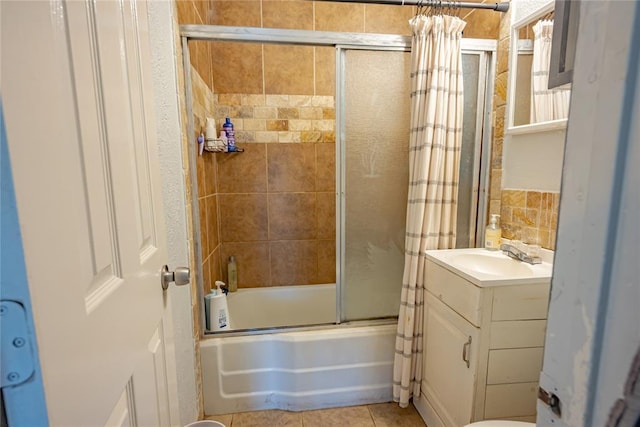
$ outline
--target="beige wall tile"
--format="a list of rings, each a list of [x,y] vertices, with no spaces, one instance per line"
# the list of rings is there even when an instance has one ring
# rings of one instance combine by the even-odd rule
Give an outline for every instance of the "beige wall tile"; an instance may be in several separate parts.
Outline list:
[[[317,193],[317,239],[335,239],[336,235],[336,205],[335,200],[336,196],[334,192],[320,193]]]
[[[255,136],[255,141],[261,143],[274,143],[278,142],[278,132],[274,131],[256,131]]]
[[[322,284],[330,284],[336,282],[336,242],[334,238],[330,240],[318,240],[318,266],[317,283]]]
[[[300,112],[298,108],[286,107],[279,107],[278,110],[277,117],[280,119],[298,119],[300,115]]]
[[[217,201],[217,196],[213,195],[206,198],[207,224],[207,232],[209,252],[213,252],[217,248],[219,244],[218,210]]]
[[[266,105],[268,106],[281,107],[289,107],[290,104],[289,99],[289,95],[277,94],[276,95],[272,94],[267,94],[266,97]]]
[[[271,241],[278,240],[306,240],[315,239],[317,235],[316,214],[316,193],[273,193],[269,195],[269,238]]]
[[[265,101],[265,96],[262,94],[242,94],[241,97],[241,105],[246,105],[250,106],[259,107],[265,106],[266,100]]]
[[[267,120],[266,123],[266,129],[270,131],[287,131],[288,129],[288,121],[286,120]]]
[[[490,10],[475,9],[465,20],[467,23],[463,31],[464,38],[497,39],[499,35],[499,30],[501,15],[503,14]]]
[[[271,253],[271,275],[272,285],[276,286],[281,285],[295,285],[315,283],[317,275],[317,245],[315,240],[306,240],[304,241],[279,241],[270,243]]]
[[[262,131],[266,130],[266,121],[263,119],[244,119],[243,124],[243,130],[252,131]]]
[[[310,120],[293,119],[289,120],[289,130],[292,131],[308,131],[312,130],[312,121]]]
[[[198,199],[198,204],[200,224],[200,236],[201,240],[202,260],[208,257],[210,253],[209,246],[209,242],[208,231],[209,229],[207,215],[207,198],[202,198]]]
[[[318,143],[323,141],[323,135],[321,131],[301,131],[300,134],[300,141],[306,143]]]
[[[320,107],[302,107],[298,109],[300,119],[304,119],[319,120],[323,119],[323,109]]]
[[[364,5],[360,4],[346,4],[326,2],[315,3],[315,29],[319,31],[364,32]]]
[[[267,195],[262,192],[257,194],[221,194],[218,201],[220,208],[220,238],[221,242],[243,242],[262,241],[267,240],[268,236],[267,201]]]
[[[238,276],[238,288],[245,288],[267,286],[271,286],[270,272],[269,242],[251,242],[249,243],[223,243],[220,248],[221,276],[226,283],[228,280],[228,260],[231,255],[235,256]]]
[[[203,153],[202,158],[204,159],[205,179],[206,195],[214,195],[217,191],[217,156],[212,153]]]
[[[203,261],[202,271],[203,269],[203,283],[205,292],[210,292],[212,282],[211,279],[211,262],[210,257]]]
[[[262,5],[263,21],[263,27],[268,28],[277,28],[294,29],[313,30],[313,3],[305,0],[290,1],[263,1]]]
[[[408,21],[414,14],[414,8],[410,7],[404,7],[393,5],[379,5],[367,4],[365,7],[365,32],[370,33],[390,34],[411,35],[411,30]]]
[[[317,164],[316,187],[316,191],[324,191],[335,192],[335,144],[315,144]]]
[[[279,131],[281,132],[278,132],[278,141],[281,143],[297,143],[301,142],[300,133],[300,132]]]
[[[176,0],[177,9],[178,17],[178,22],[181,24],[202,24],[198,18],[196,14],[195,6],[191,0]]]
[[[220,159],[218,163],[219,180],[218,187],[220,193],[262,193],[267,191],[267,173],[266,150],[265,146],[261,144],[255,144],[246,148],[245,152],[234,154],[229,154],[223,153],[217,154]]]
[[[215,91],[220,94],[230,93],[233,94],[260,94],[264,93],[262,74],[262,46],[257,44],[221,42],[207,42],[211,44],[213,79]]]
[[[332,47],[315,47],[315,95],[330,96],[335,95],[335,49]]]
[[[209,24],[214,25],[261,27],[261,9],[260,0],[252,0],[248,1],[242,0],[215,0],[210,2]]]
[[[278,111],[277,107],[255,107],[254,110],[254,117],[258,119],[276,119],[278,115]]]
[[[275,45],[264,45],[264,79],[265,93],[272,94],[295,94],[297,95],[306,94],[310,95],[314,93],[314,54],[313,47],[299,46]]]
[[[285,191],[294,192],[306,192],[315,191],[316,160],[315,147],[311,145],[292,143],[281,143],[277,144],[267,144],[267,151],[268,188],[270,192],[281,192]]]
[[[210,260],[210,264],[211,268],[210,271],[211,283],[214,287],[216,280],[222,280],[221,270],[220,255],[220,246],[214,250],[211,255]]]

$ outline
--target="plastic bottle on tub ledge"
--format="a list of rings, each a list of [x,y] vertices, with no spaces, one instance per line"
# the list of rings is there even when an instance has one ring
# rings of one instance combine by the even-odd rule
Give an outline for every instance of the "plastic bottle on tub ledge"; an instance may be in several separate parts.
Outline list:
[[[237,265],[235,261],[235,257],[230,255],[228,262],[228,288],[229,292],[237,292]]]
[[[236,151],[234,126],[228,117],[223,125],[223,129],[225,133],[227,140],[227,152],[234,152]]]
[[[227,330],[231,329],[231,321],[228,309],[226,296],[221,288],[226,284],[221,281],[216,281],[215,284],[217,288],[214,295],[209,300],[209,330],[214,331]]]

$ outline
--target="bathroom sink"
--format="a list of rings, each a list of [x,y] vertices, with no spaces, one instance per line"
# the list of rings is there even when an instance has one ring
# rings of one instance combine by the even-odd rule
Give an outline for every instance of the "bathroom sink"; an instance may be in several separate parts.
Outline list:
[[[426,251],[426,258],[481,287],[537,283],[550,283],[552,271],[552,264],[544,261],[540,264],[532,265],[509,257],[500,251],[490,251],[483,248],[470,248],[466,249],[432,250]]]
[[[504,256],[495,256],[482,253],[464,253],[460,254],[453,254],[450,259],[453,264],[481,273],[504,276],[533,276],[534,272],[529,264]]]

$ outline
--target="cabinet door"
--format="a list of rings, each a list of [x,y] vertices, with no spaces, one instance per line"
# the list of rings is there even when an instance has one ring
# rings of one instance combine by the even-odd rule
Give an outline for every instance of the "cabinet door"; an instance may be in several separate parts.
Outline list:
[[[479,330],[427,291],[425,310],[424,347],[424,362],[422,392],[440,417],[447,426],[456,427],[462,426],[471,422],[476,377],[477,373],[477,355]]]

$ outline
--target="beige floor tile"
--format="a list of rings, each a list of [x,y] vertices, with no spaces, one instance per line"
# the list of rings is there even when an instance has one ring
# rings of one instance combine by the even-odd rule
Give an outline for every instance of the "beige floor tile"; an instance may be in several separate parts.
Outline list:
[[[375,425],[366,406],[356,406],[354,407],[334,408],[303,412],[303,417],[304,427],[342,427],[346,426],[351,427],[374,427]]]
[[[224,415],[217,415],[209,416],[205,417],[205,420],[208,420],[217,421],[223,424],[227,427],[231,427],[233,414],[226,414]]]
[[[303,427],[302,413],[277,410],[270,410],[268,411],[261,411],[240,413],[234,414],[232,424],[226,427],[267,427],[271,426],[276,427]]]
[[[411,405],[407,408],[400,408],[398,404],[391,402],[392,403],[387,403],[368,405],[368,408],[373,418],[376,427],[421,427],[426,425],[418,413],[413,405]]]

